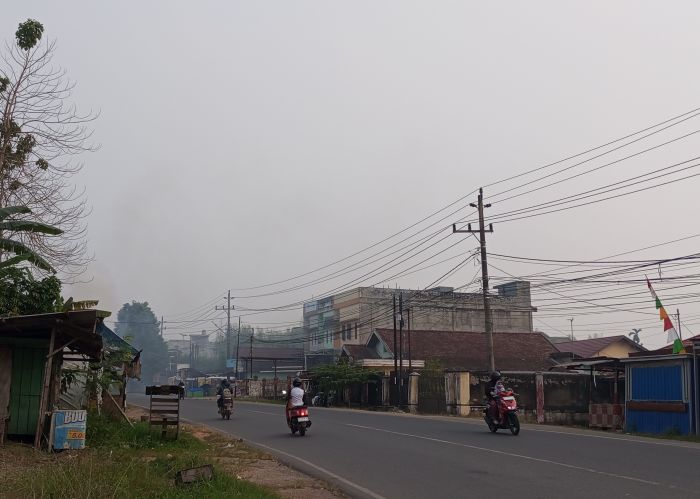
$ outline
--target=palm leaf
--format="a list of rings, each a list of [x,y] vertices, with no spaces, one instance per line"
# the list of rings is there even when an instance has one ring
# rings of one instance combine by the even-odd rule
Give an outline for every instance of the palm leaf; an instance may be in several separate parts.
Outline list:
[[[17,255],[25,254],[29,254],[33,253],[31,249],[24,244],[18,241],[12,239],[4,238],[0,238],[0,250],[9,252],[13,253]]]
[[[0,251],[5,251],[13,253],[18,256],[23,256],[22,261],[27,261],[39,268],[46,271],[55,272],[54,268],[44,259],[21,242],[5,238],[0,238]]]
[[[62,230],[47,224],[29,221],[17,221],[12,220],[8,221],[0,222],[0,231],[12,231],[35,232],[52,235],[59,235],[63,233]]]
[[[17,214],[24,214],[31,213],[31,211],[28,207],[24,206],[8,206],[10,207],[0,208],[0,220],[3,220],[12,215]]]
[[[96,307],[100,301],[97,300],[83,300],[79,301],[75,301],[71,302],[71,310],[84,310]]]
[[[16,265],[29,259],[29,256],[25,254],[21,255],[17,255],[10,258],[4,261],[0,261],[0,269],[4,269]]]

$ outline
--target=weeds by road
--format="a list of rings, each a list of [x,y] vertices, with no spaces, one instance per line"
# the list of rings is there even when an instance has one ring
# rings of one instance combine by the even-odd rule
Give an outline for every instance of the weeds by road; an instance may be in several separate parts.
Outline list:
[[[147,423],[135,423],[133,428],[124,422],[115,422],[92,413],[88,418],[87,441],[90,447],[82,451],[66,451],[50,455],[37,452],[27,446],[11,444],[1,451],[0,472],[5,478],[0,496],[11,498],[124,498],[137,497],[166,499],[240,497],[260,499],[281,497],[270,489],[258,486],[216,469],[213,480],[184,486],[175,485],[175,476],[178,470],[211,463],[222,451],[184,431],[178,440],[161,440],[158,433],[150,431]],[[257,451],[247,450],[254,457]]]

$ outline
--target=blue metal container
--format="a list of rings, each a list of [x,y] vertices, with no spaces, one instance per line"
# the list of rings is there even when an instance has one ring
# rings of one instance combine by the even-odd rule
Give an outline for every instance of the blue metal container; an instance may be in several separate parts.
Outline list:
[[[58,410],[53,412],[51,421],[50,444],[53,449],[83,449],[85,446],[87,411],[83,410]]]
[[[621,360],[626,366],[626,377],[627,391],[625,426],[627,431],[654,434],[675,433],[688,435],[694,431],[694,408],[695,408],[692,360],[689,355],[655,355],[635,357]]]

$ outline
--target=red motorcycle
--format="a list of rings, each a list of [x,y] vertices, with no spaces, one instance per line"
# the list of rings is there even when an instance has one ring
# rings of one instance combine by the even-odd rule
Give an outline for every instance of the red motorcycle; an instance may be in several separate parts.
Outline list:
[[[292,434],[296,434],[298,432],[300,436],[304,436],[307,430],[311,425],[307,406],[302,406],[298,407],[286,408],[287,416],[287,422]]]
[[[494,433],[501,429],[509,429],[513,435],[518,435],[520,430],[520,425],[518,417],[518,413],[517,402],[515,398],[515,393],[511,390],[504,390],[495,396],[489,403],[484,411],[484,418],[491,432]],[[493,418],[493,412],[497,412],[497,418]]]

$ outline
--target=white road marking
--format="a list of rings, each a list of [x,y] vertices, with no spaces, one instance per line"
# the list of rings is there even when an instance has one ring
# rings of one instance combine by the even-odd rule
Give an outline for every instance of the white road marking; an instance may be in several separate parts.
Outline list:
[[[275,453],[279,454],[302,463],[318,471],[323,473],[340,482],[357,490],[374,499],[386,499],[385,497],[375,493],[368,489],[315,464],[296,456],[272,447],[249,440],[247,441],[255,446],[263,448]]]
[[[622,436],[599,435],[593,430],[583,430],[587,432],[565,431],[543,428],[538,425],[532,424],[523,425],[521,426],[531,432],[549,433],[575,437],[603,439],[642,444],[673,447],[696,450],[700,451],[700,445],[694,442],[672,441],[657,440],[650,437],[637,437],[630,435],[626,438]],[[482,426],[485,424],[482,419],[475,419],[459,417],[420,415],[397,413],[371,412],[354,409],[332,408],[324,408],[324,410],[334,410],[339,412],[372,414],[373,416],[410,418],[418,420],[426,420],[456,424],[464,424]]]
[[[700,446],[691,442],[673,442],[655,441],[650,438],[649,440],[640,440],[633,437],[627,438],[604,435],[570,432],[553,430],[529,428],[526,430],[543,433],[547,433],[570,436],[576,436],[588,438],[592,438],[612,440],[633,443],[653,445],[675,447],[694,450],[700,450]]]
[[[700,451],[700,445],[694,442],[672,441],[655,440],[649,437],[641,437],[642,439],[631,436],[627,438],[620,436],[600,435],[591,430],[585,433],[574,431],[563,431],[543,428],[533,424],[523,425],[521,426],[529,432],[549,433],[573,437],[592,438],[601,439],[640,444],[674,447]],[[456,424],[464,424],[481,426],[485,425],[482,420],[455,417],[401,414],[377,412],[370,412],[353,409],[315,407],[314,410],[318,410],[330,412],[344,412],[354,414],[370,414],[374,416],[412,418],[418,420],[426,420]],[[256,405],[259,403],[244,401],[237,402],[242,405]],[[210,402],[209,400],[195,398],[187,400],[202,401]]]
[[[346,426],[398,435],[425,440],[477,450],[537,462],[600,475],[633,481],[650,485],[662,486],[663,484],[659,482],[623,475],[593,469],[535,457],[482,447],[456,442],[418,435],[393,431],[361,425],[347,424]]]

